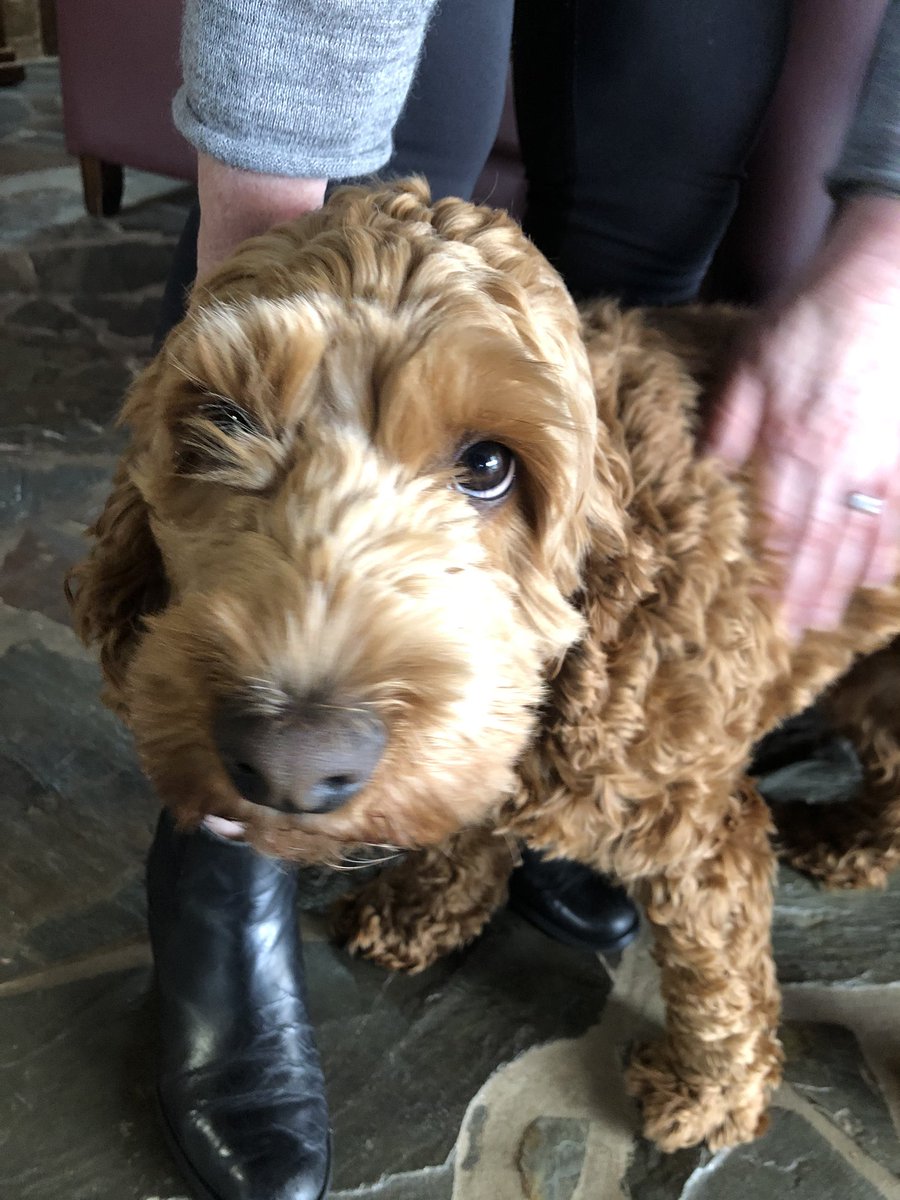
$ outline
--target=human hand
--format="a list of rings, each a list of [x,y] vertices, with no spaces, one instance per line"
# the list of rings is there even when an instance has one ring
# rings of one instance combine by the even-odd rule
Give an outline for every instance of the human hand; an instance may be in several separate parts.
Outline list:
[[[763,503],[771,522],[769,545],[784,561],[786,571],[781,599],[787,627],[795,638],[806,628],[832,629],[839,623],[852,592],[859,586],[885,586],[896,578],[900,543],[900,397],[897,393],[900,356],[900,198],[862,194],[848,200],[813,264],[790,293],[761,313],[721,394],[707,449],[735,468],[751,460],[758,466]]]
[[[202,282],[247,238],[265,232],[274,226],[320,207],[324,199],[326,180],[265,175],[237,169],[202,153],[198,157],[198,186],[201,214],[198,236],[197,280]]]

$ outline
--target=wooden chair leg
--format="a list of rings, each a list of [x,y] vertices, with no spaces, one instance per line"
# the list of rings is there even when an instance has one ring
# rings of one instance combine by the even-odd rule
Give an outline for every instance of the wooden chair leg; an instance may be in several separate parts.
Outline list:
[[[85,208],[91,216],[113,216],[120,210],[123,188],[123,170],[120,165],[107,162],[95,156],[81,155],[80,160]]]
[[[42,48],[45,55],[56,57],[58,54],[57,18],[55,0],[39,0],[39,13]]]
[[[24,67],[16,61],[16,53],[6,42],[6,37],[2,5],[2,0],[0,0],[0,86],[7,86],[20,83],[25,79]]]

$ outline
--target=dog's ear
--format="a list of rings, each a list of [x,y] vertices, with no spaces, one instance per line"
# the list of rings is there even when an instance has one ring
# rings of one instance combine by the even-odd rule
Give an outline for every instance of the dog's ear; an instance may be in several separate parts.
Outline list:
[[[124,716],[127,710],[125,687],[128,665],[142,633],[142,618],[165,607],[168,590],[160,552],[152,533],[146,504],[130,473],[131,457],[127,454],[120,462],[114,479],[112,491],[100,516],[87,533],[94,541],[89,556],[67,574],[65,590],[73,611],[73,621],[76,632],[87,645],[97,645],[107,686],[104,698],[111,708]]]

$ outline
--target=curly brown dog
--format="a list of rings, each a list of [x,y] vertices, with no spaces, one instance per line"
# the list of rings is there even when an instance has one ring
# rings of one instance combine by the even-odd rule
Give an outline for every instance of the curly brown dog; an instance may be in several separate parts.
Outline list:
[[[668,1016],[664,1040],[638,1053],[629,1084],[643,1103],[646,1133],[668,1150],[705,1140],[714,1148],[750,1139],[763,1128],[768,1095],[779,1079],[778,996],[770,949],[773,861],[768,810],[742,776],[754,740],[828,687],[836,720],[859,740],[869,773],[869,792],[853,814],[806,812],[790,828],[789,857],[827,882],[848,886],[880,882],[900,853],[900,673],[887,643],[900,628],[900,591],[857,592],[838,633],[810,632],[792,647],[773,608],[774,565],[765,561],[752,488],[695,451],[704,389],[741,319],[715,309],[648,317],[603,304],[578,313],[556,273],[504,214],[449,199],[430,206],[425,186],[414,181],[372,192],[345,188],[321,211],[251,241],[192,297],[190,312],[134,386],[123,415],[133,434],[86,562],[72,574],[77,629],[100,647],[109,703],[130,723],[149,779],[186,826],[211,813],[239,820],[258,849],[298,860],[336,862],[362,844],[414,851],[341,908],[338,925],[351,948],[389,966],[417,970],[474,937],[504,898],[516,839],[618,876],[643,904],[655,935]]]

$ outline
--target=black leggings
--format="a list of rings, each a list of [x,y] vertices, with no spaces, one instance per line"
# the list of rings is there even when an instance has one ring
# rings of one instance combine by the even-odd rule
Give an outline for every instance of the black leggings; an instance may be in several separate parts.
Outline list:
[[[526,230],[561,272],[576,296],[613,295],[629,303],[679,303],[693,298],[737,202],[744,167],[778,77],[788,32],[789,0],[517,0],[513,57],[517,113],[528,184]]]
[[[744,166],[777,78],[786,41],[790,0],[517,0],[512,40],[517,114],[528,185],[525,230],[556,265],[577,296],[611,294],[629,303],[679,303],[693,298],[737,201]],[[426,174],[436,195],[470,196],[497,131],[507,75],[514,0],[440,0],[427,36],[418,72],[395,134],[395,152],[383,175]],[[178,321],[195,270],[197,214],[193,213],[180,243],[164,304],[160,335]]]

